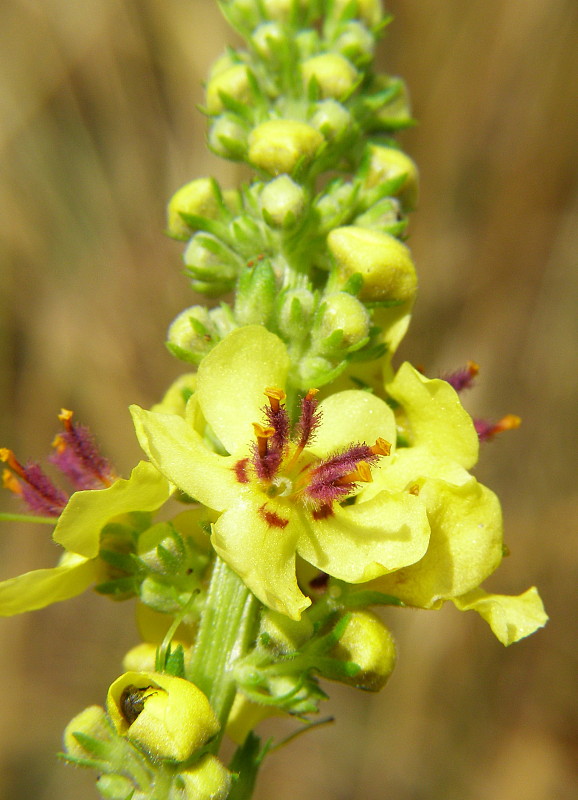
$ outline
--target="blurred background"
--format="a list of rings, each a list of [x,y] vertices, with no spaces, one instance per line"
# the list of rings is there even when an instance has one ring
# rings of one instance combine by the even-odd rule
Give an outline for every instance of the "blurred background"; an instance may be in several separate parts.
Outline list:
[[[438,612],[398,610],[387,615],[399,645],[399,664],[385,691],[373,697],[335,686],[327,709],[338,722],[300,739],[271,758],[262,775],[256,800],[569,800],[578,796],[578,735],[576,602],[578,505],[576,404],[578,397],[578,10],[577,0],[388,0],[395,19],[381,48],[382,66],[408,81],[419,126],[403,134],[402,143],[421,168],[423,190],[418,212],[411,220],[410,241],[422,283],[413,323],[400,352],[433,376],[475,359],[482,366],[478,386],[464,400],[474,415],[495,418],[512,411],[524,418],[522,428],[484,446],[477,476],[502,496],[510,556],[487,585],[493,591],[516,594],[537,583],[552,619],[546,629],[506,651],[477,616],[448,607]],[[211,0],[9,0],[0,5],[0,443],[24,458],[44,458],[57,427],[56,414],[65,405],[97,433],[103,449],[125,474],[139,456],[127,412],[128,403],[152,404],[182,367],[163,348],[164,333],[175,314],[194,301],[181,274],[181,246],[163,236],[165,201],[186,180],[212,174],[228,186],[239,181],[239,170],[206,153],[204,119],[196,109],[209,64],[233,38]],[[0,621],[0,797],[12,800],[66,800],[95,797],[94,774],[66,767],[55,759],[65,723],[84,706],[103,702],[107,686],[121,671],[121,656],[137,640],[130,604],[113,606],[93,594],[38,612]],[[0,578],[55,563],[58,554],[44,527],[1,524]],[[1,507],[15,508],[6,492]]]

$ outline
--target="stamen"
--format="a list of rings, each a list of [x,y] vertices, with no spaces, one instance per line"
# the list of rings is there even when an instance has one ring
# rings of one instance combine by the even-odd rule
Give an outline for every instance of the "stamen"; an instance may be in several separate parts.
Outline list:
[[[26,472],[23,466],[17,460],[13,452],[7,448],[0,448],[0,461],[7,463],[10,469],[15,473],[25,480],[26,480]]]
[[[415,496],[419,496],[420,491],[420,487],[419,484],[414,484],[409,487],[408,492],[409,493]]]
[[[448,374],[444,374],[440,377],[446,381],[458,392],[472,388],[474,379],[479,372],[479,366],[476,362],[468,360],[465,367]]]
[[[48,459],[66,476],[75,488],[81,490],[101,488],[110,486],[114,481],[116,477],[107,460],[102,457],[90,432],[85,426],[78,425],[73,422],[73,412],[67,409],[62,409],[58,417],[63,424],[64,431],[56,436],[52,444],[56,452]]]
[[[379,456],[389,456],[391,451],[391,444],[381,437],[378,437],[375,444],[369,448],[372,453]]]
[[[345,485],[360,482],[370,483],[373,480],[370,467],[368,463],[362,460],[357,466],[355,470],[339,478],[334,482],[338,485]]]
[[[259,457],[263,458],[267,455],[268,447],[268,441],[275,433],[275,429],[271,427],[264,428],[260,423],[252,423],[257,440]]]
[[[311,387],[301,402],[301,411],[296,430],[298,441],[290,464],[294,464],[312,438],[315,430],[320,423],[321,418],[317,402],[315,398],[319,390]]]
[[[18,495],[22,495],[22,487],[20,482],[13,474],[9,469],[4,469],[2,476],[2,480],[3,488],[7,489],[13,493]]]
[[[521,419],[518,415],[508,414],[495,423],[481,419],[474,420],[474,425],[480,441],[490,441],[496,434],[509,430],[517,429],[521,423]]]
[[[19,495],[33,512],[43,515],[58,517],[68,502],[68,496],[56,486],[52,482],[43,472],[38,464],[30,463],[24,466],[16,459],[13,452],[6,448],[0,448],[0,460],[8,464],[9,469],[19,477],[22,483],[16,478],[3,475],[3,485],[11,491]]]
[[[270,405],[273,412],[278,413],[280,406],[280,402],[286,399],[286,394],[283,389],[276,387],[267,387],[264,393],[269,399]]]

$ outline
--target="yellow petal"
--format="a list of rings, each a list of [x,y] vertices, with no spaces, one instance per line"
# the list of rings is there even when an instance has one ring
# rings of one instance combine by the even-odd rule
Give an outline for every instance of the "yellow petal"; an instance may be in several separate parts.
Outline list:
[[[299,532],[292,513],[289,523],[283,528],[272,526],[266,522],[260,511],[266,498],[257,494],[253,496],[246,494],[217,520],[213,527],[212,542],[217,553],[241,578],[248,587],[264,604],[294,619],[299,619],[302,611],[312,602],[302,594],[297,584],[295,572],[295,558],[296,540]],[[273,513],[278,509],[274,503],[268,503],[267,508]],[[287,509],[283,508],[278,514],[289,520]]]
[[[107,489],[81,491],[74,493],[59,519],[53,534],[53,539],[69,551],[90,558],[96,557],[99,551],[101,529],[112,519],[120,515],[136,511],[152,511],[157,509],[169,499],[172,490],[167,481],[153,465],[146,462],[140,462],[133,470],[129,479],[119,479]]]
[[[473,610],[479,613],[489,624],[492,630],[501,643],[507,646],[533,633],[546,624],[548,617],[544,609],[542,601],[536,588],[532,587],[524,593],[518,596],[497,595],[487,593],[480,588],[452,600],[457,608],[464,611]]]
[[[378,437],[382,437],[391,444],[395,444],[396,431],[393,413],[384,401],[369,392],[350,390],[331,395],[323,400],[318,407],[321,412],[321,424],[315,432],[315,438],[308,450],[319,457],[323,457],[349,446],[353,443],[364,442],[369,445],[373,445]]]
[[[414,564],[384,577],[375,582],[375,588],[382,592],[395,595],[408,604],[425,608],[439,607],[443,601],[465,593],[476,587],[498,567],[502,556],[502,519],[499,501],[493,493],[471,477],[469,482],[460,486],[454,486],[441,480],[429,479],[419,487],[419,499],[426,506],[431,530],[431,536],[427,552],[421,560]]]
[[[335,506],[333,516],[316,521],[309,515],[297,547],[300,556],[321,570],[337,578],[352,583],[364,582],[417,561],[423,556],[427,549],[430,531],[424,505],[410,493],[390,493],[383,491],[371,500],[344,507]]]
[[[471,417],[463,408],[455,390],[444,380],[426,378],[407,362],[401,366],[392,382],[386,387],[389,394],[402,406],[406,416],[412,446],[425,446],[434,454],[457,461],[460,465],[468,469],[476,463],[478,457],[479,441]]]
[[[273,386],[284,388],[290,364],[286,348],[279,338],[259,325],[249,325],[234,331],[227,336],[203,359],[198,371],[197,394],[205,418],[229,453],[248,453],[250,443],[254,440],[252,422],[262,422],[263,416],[261,410],[266,403],[265,388]]]
[[[28,572],[16,577],[0,582],[0,616],[7,616],[43,608],[53,603],[68,599],[82,593],[97,579],[99,572],[99,563],[95,560],[88,560],[81,557],[77,557],[66,564],[54,568],[42,569]]]
[[[173,414],[162,414],[146,411],[137,406],[130,407],[137,435],[141,446],[157,469],[176,486],[191,497],[217,511],[222,510],[235,499],[241,488],[235,477],[233,469],[236,458],[221,456],[210,450],[198,433],[182,418]]]

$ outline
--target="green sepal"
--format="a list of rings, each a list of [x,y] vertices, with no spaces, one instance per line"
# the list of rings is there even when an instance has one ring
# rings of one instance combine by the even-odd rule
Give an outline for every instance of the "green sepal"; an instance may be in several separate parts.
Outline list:
[[[359,273],[354,273],[349,277],[344,285],[339,290],[350,294],[355,297],[358,297],[363,287],[363,276]]]
[[[178,644],[174,649],[170,648],[167,652],[163,669],[162,671],[173,676],[183,678],[185,677],[185,673],[184,650],[182,645]]]
[[[365,590],[367,591],[352,591],[344,596],[342,602],[343,607],[347,609],[353,609],[364,608],[373,605],[391,605],[401,607],[405,607],[405,603],[398,598],[394,596],[375,591]]]
[[[176,575],[180,571],[183,564],[184,558],[182,553],[176,554],[172,552],[161,544],[159,544],[156,549],[157,555],[167,575]]]
[[[97,760],[106,762],[110,760],[112,750],[111,743],[96,739],[89,735],[79,731],[72,733],[74,738],[88,754],[93,755]],[[76,758],[73,756],[66,756],[69,758]]]
[[[250,730],[242,745],[237,748],[229,764],[229,768],[234,775],[234,780],[227,800],[246,800],[252,796],[260,766],[271,746],[271,739],[261,748],[261,739]]]
[[[108,762],[104,762],[70,755],[66,753],[60,752],[56,754],[57,758],[67,763],[73,764],[73,765],[97,770],[99,772],[104,772],[108,766]]]
[[[185,362],[194,364],[198,366],[204,356],[204,354],[187,350],[179,346],[167,341],[165,345],[168,351],[174,356],[180,360]]]
[[[99,584],[94,587],[95,591],[100,594],[105,595],[115,596],[115,599],[126,599],[138,594],[138,580],[133,577],[125,577],[115,580],[107,581]]]
[[[369,347],[365,349],[352,352],[347,357],[349,362],[362,362],[378,360],[386,354],[388,349],[386,343],[381,343],[374,346]]]
[[[143,571],[139,560],[135,555],[106,549],[99,550],[99,557],[108,564],[130,575],[134,575]]]
[[[261,324],[267,325],[274,307],[277,290],[277,281],[275,273],[268,258],[257,262],[255,266],[246,268],[241,274],[238,282],[235,306],[235,318],[240,325]]]
[[[361,671],[361,667],[356,663],[349,661],[344,661],[327,657],[323,657],[318,659],[314,668],[321,676],[327,679],[341,682],[345,682],[354,677]]]
[[[181,211],[179,214],[185,223],[194,230],[194,233],[205,232],[209,233],[220,239],[226,239],[228,235],[227,227],[220,221],[206,217]]]
[[[246,153],[246,147],[244,143],[236,139],[231,138],[222,134],[218,135],[218,139],[222,146],[228,150],[227,159],[234,161],[240,161],[244,160]],[[216,152],[213,148],[209,145],[210,149]],[[215,154],[222,157],[220,153]]]

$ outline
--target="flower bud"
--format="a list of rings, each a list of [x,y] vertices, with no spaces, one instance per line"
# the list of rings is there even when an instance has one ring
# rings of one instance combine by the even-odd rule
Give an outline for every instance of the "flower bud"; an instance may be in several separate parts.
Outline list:
[[[306,123],[290,120],[269,120],[257,126],[251,133],[249,137],[249,161],[256,167],[274,175],[278,175],[282,173],[291,173],[300,162],[307,164],[312,160],[323,143],[323,137],[319,132]]]
[[[382,5],[380,0],[357,0],[356,17],[360,19],[366,24],[371,27],[377,26],[383,20],[383,14]],[[333,14],[342,14],[351,4],[351,0],[334,0],[333,5]]]
[[[391,235],[354,226],[346,226],[332,230],[327,239],[328,247],[335,260],[339,277],[343,284],[357,272],[361,275],[364,282],[359,297],[366,302],[389,301],[404,301],[414,296],[417,288],[417,277],[409,249],[402,243]]]
[[[251,42],[256,51],[262,59],[275,60],[279,57],[279,48],[285,37],[282,27],[275,22],[268,22],[261,25],[252,33]]]
[[[313,635],[313,624],[307,615],[303,615],[300,620],[296,621],[279,612],[267,609],[261,618],[260,635],[265,637],[276,649],[280,654],[287,654],[297,651]]]
[[[401,213],[399,203],[395,198],[385,197],[373,205],[363,214],[355,218],[354,222],[355,226],[380,231],[394,235],[403,231],[406,223]]]
[[[389,630],[375,614],[366,610],[351,611],[349,620],[344,632],[332,653],[334,657],[357,664],[361,669],[353,677],[340,679],[358,688],[369,691],[379,691],[386,683],[395,666],[396,658],[395,642]]]
[[[269,20],[288,21],[291,17],[291,13],[296,5],[299,12],[306,8],[309,0],[262,0],[262,5]]]
[[[349,182],[342,182],[338,180],[328,186],[320,197],[314,204],[316,210],[319,215],[321,229],[327,231],[339,225],[348,209],[352,208],[355,202],[356,190],[354,186]]]
[[[241,160],[245,157],[247,150],[247,141],[248,137],[247,128],[242,124],[238,118],[230,114],[222,114],[213,121],[210,127],[208,137],[208,144],[212,151],[217,155],[227,159],[236,160]]]
[[[96,784],[99,794],[106,800],[125,800],[130,797],[136,799],[140,796],[134,793],[134,783],[126,777],[116,774],[104,774],[99,777]]]
[[[418,170],[411,158],[397,148],[374,145],[369,146],[369,163],[364,185],[366,189],[371,189],[387,181],[401,181],[393,193],[399,197],[405,207],[409,210],[413,209],[417,203],[418,189]]]
[[[207,754],[193,767],[180,773],[177,779],[177,784],[182,782],[184,792],[181,800],[224,800],[228,797],[232,780],[232,774],[215,755]]]
[[[235,281],[238,269],[242,263],[235,253],[231,250],[220,240],[215,235],[199,232],[193,236],[182,256],[189,275],[202,280],[224,282]]]
[[[211,219],[217,219],[220,212],[220,193],[216,181],[211,178],[202,178],[193,181],[180,188],[173,196],[168,204],[167,215],[167,233],[175,239],[186,240],[197,229],[186,222],[182,215],[193,215],[205,217]]]
[[[371,105],[373,113],[370,123],[370,129],[375,130],[395,131],[410,126],[413,122],[411,115],[408,93],[405,83],[401,78],[384,75],[376,75],[371,87],[377,93],[374,100],[382,99],[376,105],[373,101]]]
[[[306,199],[304,190],[287,175],[281,175],[265,185],[260,197],[260,202],[264,217],[270,226],[280,228],[290,228],[298,221],[303,212]]]
[[[77,733],[82,734],[96,740],[105,741],[111,738],[111,733],[104,708],[94,705],[85,709],[74,717],[67,725],[64,732],[64,746],[67,753],[72,756],[79,758],[85,758],[93,754],[86,750],[73,734]]]
[[[349,349],[367,338],[370,323],[369,316],[365,307],[357,298],[345,292],[336,292],[325,297],[319,311],[321,319],[318,330],[318,335],[320,339],[328,338],[337,331],[342,331],[342,338],[339,345],[339,349]],[[321,352],[328,356],[333,354],[322,348]]]
[[[312,292],[304,287],[286,290],[282,295],[278,306],[277,323],[280,333],[289,340],[297,342],[306,337],[309,332],[311,318],[313,311],[315,300]]]
[[[202,306],[196,305],[189,308],[180,313],[171,324],[168,331],[167,348],[176,356],[181,359],[198,365],[202,359],[218,341],[213,338],[214,333],[209,310]]]
[[[235,306],[235,319],[239,325],[266,324],[272,312],[277,291],[277,280],[269,259],[262,259],[243,271],[238,282]]]
[[[126,671],[135,672],[147,672],[154,671],[156,660],[157,646],[149,642],[143,642],[129,650],[125,655],[123,659],[123,667]]]
[[[356,125],[350,112],[340,103],[335,100],[329,99],[317,103],[315,112],[309,121],[311,125],[323,134],[324,138],[330,141],[341,138],[346,134],[351,132]]]
[[[339,51],[344,57],[357,66],[363,66],[369,63],[373,58],[375,46],[375,38],[365,25],[355,21],[343,25],[335,42],[335,49]]]
[[[349,96],[355,87],[358,79],[358,73],[354,66],[344,57],[335,53],[326,53],[308,59],[301,64],[302,76],[306,87],[313,78],[319,86],[322,98],[332,98],[341,100]]]
[[[219,723],[205,695],[193,684],[181,678],[153,672],[127,672],[116,680],[109,689],[107,697],[107,707],[108,713],[118,733],[146,750],[155,757],[180,761],[184,761],[219,731]]]
[[[221,95],[227,95],[239,103],[248,104],[252,99],[252,95],[247,66],[241,64],[237,64],[210,78],[206,91],[206,104],[207,112],[211,115],[218,114],[226,108]]]

